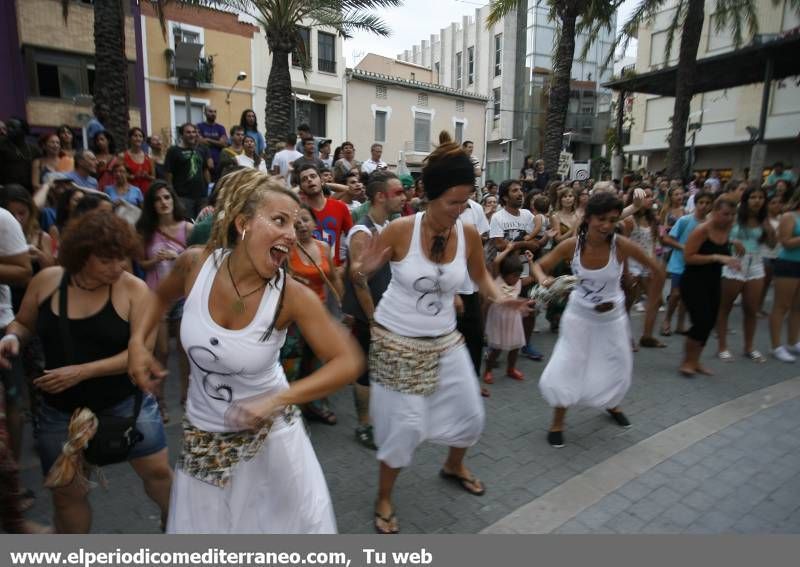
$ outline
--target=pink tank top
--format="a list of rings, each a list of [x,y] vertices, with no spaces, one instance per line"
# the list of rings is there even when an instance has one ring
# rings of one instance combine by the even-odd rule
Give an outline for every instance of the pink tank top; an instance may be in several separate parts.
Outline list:
[[[178,254],[182,253],[186,248],[188,222],[183,222],[180,227],[179,231],[178,240],[173,239],[160,231],[156,231],[153,237],[147,247],[146,253],[148,259],[155,257],[160,250],[166,249],[175,251]],[[150,289],[155,289],[162,278],[166,277],[172,268],[175,260],[162,260],[157,263],[149,270],[146,273],[145,281]]]

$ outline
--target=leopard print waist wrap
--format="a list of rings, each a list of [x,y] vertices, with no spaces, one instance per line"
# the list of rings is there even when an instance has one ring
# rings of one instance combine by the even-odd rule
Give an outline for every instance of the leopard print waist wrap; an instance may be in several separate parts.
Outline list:
[[[400,336],[378,325],[371,327],[371,344],[369,354],[369,365],[370,379],[388,389],[406,394],[429,396],[436,391],[438,384],[438,369],[440,357],[448,351],[465,343],[463,336],[457,330],[439,337],[429,338],[415,338]]]
[[[258,431],[212,432],[203,431],[191,424],[185,416],[182,422],[183,434],[183,447],[177,465],[183,472],[199,480],[223,489],[230,479],[234,469],[241,460],[248,461],[258,453],[269,434],[276,420],[282,419],[286,424],[290,424],[301,416],[299,409],[295,406],[287,406],[279,416],[269,421]]]

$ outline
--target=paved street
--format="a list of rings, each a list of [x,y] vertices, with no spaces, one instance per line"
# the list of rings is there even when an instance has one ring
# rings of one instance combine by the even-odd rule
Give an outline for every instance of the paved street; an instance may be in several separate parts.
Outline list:
[[[487,403],[487,426],[482,440],[469,454],[469,465],[488,487],[484,497],[473,497],[436,476],[447,450],[427,444],[419,449],[414,465],[400,475],[395,497],[397,515],[404,533],[547,533],[641,533],[800,532],[800,442],[795,433],[800,425],[800,380],[800,366],[770,360],[764,365],[742,360],[729,365],[713,358],[717,342],[712,338],[706,350],[706,361],[716,376],[686,380],[676,373],[683,337],[666,338],[668,349],[644,349],[635,355],[635,381],[623,406],[634,427],[623,431],[600,411],[578,409],[567,414],[566,448],[552,449],[544,439],[551,412],[538,394],[537,380],[544,363],[523,362],[522,369],[528,378],[522,383],[497,376]],[[352,395],[348,388],[332,398],[340,423],[334,427],[310,423],[311,436],[328,480],[341,533],[372,533],[372,510],[378,469],[373,454],[355,443]],[[126,464],[106,469],[110,490],[93,490],[94,532],[105,533],[157,532],[157,509],[145,498],[139,482]],[[46,522],[51,508],[29,442],[22,476],[25,484],[40,494],[30,516]],[[180,430],[177,403],[173,402],[168,434],[174,462]],[[737,311],[730,324],[737,333],[730,338],[731,351],[741,352],[741,322]],[[549,354],[556,337],[545,332],[535,335],[537,347]],[[768,352],[766,320],[760,320],[756,347]],[[643,316],[635,314],[633,327],[638,330]],[[171,400],[177,399],[174,379],[170,385]]]

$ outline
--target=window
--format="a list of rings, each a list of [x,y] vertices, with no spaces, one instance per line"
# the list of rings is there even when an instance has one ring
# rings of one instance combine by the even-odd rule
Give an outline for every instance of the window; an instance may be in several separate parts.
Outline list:
[[[424,112],[415,112],[414,117],[414,151],[427,153],[430,152],[431,146],[430,136],[431,124],[431,115]]]
[[[323,72],[336,73],[335,35],[330,34],[319,31],[318,34],[318,48],[319,52],[318,61],[318,70]]]
[[[434,68],[435,80],[437,84],[440,82],[440,64],[441,63],[437,62],[434,64]]]
[[[502,69],[502,45],[503,41],[502,34],[496,34],[494,40],[495,52],[494,71],[494,75],[497,76],[501,75]]]
[[[27,48],[25,52],[26,68],[30,70],[28,78],[31,96],[35,96],[70,100],[79,95],[94,95],[95,65],[93,57],[59,52]],[[136,106],[135,67],[133,62],[128,62],[128,97],[130,106]]]
[[[501,88],[493,88],[493,100],[494,116],[496,119],[500,117],[501,107]]]
[[[295,67],[301,67],[301,62],[305,64],[306,68],[310,67],[311,58],[310,39],[310,29],[301,27],[298,30],[298,34],[301,42],[292,53],[291,64]]]
[[[377,85],[375,95],[377,99],[386,99],[387,97],[387,87],[384,85]]]
[[[186,111],[185,96],[171,96],[172,104],[172,125],[171,134],[173,142],[179,138],[177,131],[178,126],[186,122]],[[202,99],[192,99],[190,109],[191,123],[196,124],[204,120],[204,108],[210,101]]]
[[[172,28],[174,44],[176,45],[180,43],[189,43],[198,44],[202,43],[201,36],[199,31],[184,28],[179,25],[176,25]]]
[[[460,144],[463,142],[464,132],[464,123],[459,121],[455,121],[455,141]]]
[[[309,125],[312,132],[319,136],[326,136],[326,115],[327,105],[308,101],[297,101],[295,108],[296,110],[295,125],[305,123]]]
[[[386,133],[387,111],[377,110],[376,109],[375,115],[374,142],[386,142]]]
[[[455,88],[459,91],[462,87],[462,52],[458,52],[456,55],[455,74],[456,72],[455,83]]]
[[[456,112],[461,112],[462,114],[465,110],[465,104],[464,100],[457,100],[456,103]]]
[[[474,84],[474,47],[468,47],[467,76],[467,84],[470,85]]]
[[[415,74],[416,73],[412,72],[410,74],[410,80],[413,81],[415,80]]]
[[[418,96],[417,104],[420,106],[427,107],[429,102],[428,97],[428,95],[424,93],[419,93]]]

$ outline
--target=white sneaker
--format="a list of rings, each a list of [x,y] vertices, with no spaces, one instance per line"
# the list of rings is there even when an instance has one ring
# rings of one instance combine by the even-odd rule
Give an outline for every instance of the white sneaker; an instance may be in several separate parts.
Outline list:
[[[780,346],[772,351],[773,356],[780,361],[789,363],[791,362],[795,362],[796,358],[791,354],[785,346]]]
[[[787,351],[793,354],[800,354],[800,342],[793,345],[788,345],[785,347]]]
[[[634,304],[634,310],[637,312],[645,312],[646,309],[644,304],[641,302]]]

